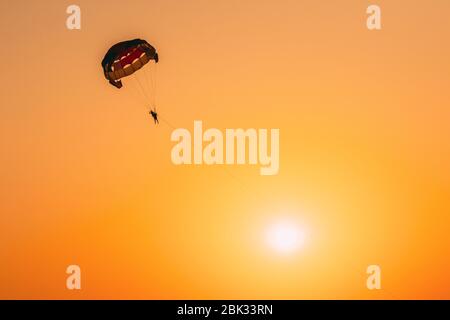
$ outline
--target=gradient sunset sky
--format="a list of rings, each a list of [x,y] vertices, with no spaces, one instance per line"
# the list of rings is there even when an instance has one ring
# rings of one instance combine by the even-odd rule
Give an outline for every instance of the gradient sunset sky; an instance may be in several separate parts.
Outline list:
[[[2,75],[0,84],[0,299],[30,298],[83,299],[109,298],[136,299],[450,299],[450,4],[449,0],[343,1],[289,0],[188,0],[116,0],[32,1],[0,1]],[[280,128],[280,173],[274,176],[259,176],[259,166],[175,166],[170,159],[172,126],[193,130],[193,120],[202,120],[205,128]],[[106,82],[99,62],[113,43],[138,37],[148,40],[159,52],[156,95],[157,109],[168,122],[155,126],[126,79],[120,91]],[[305,234],[304,244],[288,255],[276,252],[263,240],[266,229],[280,221],[292,223]],[[366,7],[376,3],[382,8],[382,31],[369,31],[366,27]],[[366,288],[366,266],[374,264],[381,266],[383,289],[371,291]],[[66,290],[66,266],[73,264],[81,266],[82,291]],[[81,6],[82,30],[69,31],[66,27],[66,9],[71,3]]]

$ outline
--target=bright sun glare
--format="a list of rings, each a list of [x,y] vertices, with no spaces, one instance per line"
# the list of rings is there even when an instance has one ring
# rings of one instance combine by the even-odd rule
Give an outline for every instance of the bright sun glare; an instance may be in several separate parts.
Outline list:
[[[304,233],[294,222],[283,221],[274,224],[270,226],[267,231],[266,238],[267,242],[270,247],[278,252],[285,254],[289,254],[293,253],[303,245],[304,241]]]

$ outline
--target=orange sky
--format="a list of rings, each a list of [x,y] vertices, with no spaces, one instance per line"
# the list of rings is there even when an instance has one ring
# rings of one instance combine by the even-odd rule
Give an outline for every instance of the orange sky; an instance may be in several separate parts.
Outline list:
[[[446,0],[349,1],[249,0],[131,1],[76,0],[82,11],[82,31],[70,31],[65,28],[66,9],[73,1],[48,0],[44,2],[20,0],[0,3],[3,72],[1,77],[0,142],[0,298],[56,298],[197,299],[201,298],[334,299],[450,298],[450,124],[450,21],[450,3]],[[275,176],[259,176],[259,166],[174,166],[170,159],[172,128],[163,123],[156,128],[132,91],[126,78],[120,91],[106,83],[99,63],[112,43],[136,37],[144,38],[156,47],[160,56],[157,73],[157,107],[162,116],[174,126],[192,129],[194,120],[202,120],[205,128],[280,128],[280,173]],[[278,256],[260,238],[266,226],[280,219],[296,221],[308,235],[303,247],[290,256]],[[368,31],[365,25],[367,5],[377,2],[382,8],[382,31]],[[365,287],[366,269],[369,264],[379,264],[382,271],[382,290],[370,291]],[[65,268],[70,264],[82,267],[82,291],[67,291]]]

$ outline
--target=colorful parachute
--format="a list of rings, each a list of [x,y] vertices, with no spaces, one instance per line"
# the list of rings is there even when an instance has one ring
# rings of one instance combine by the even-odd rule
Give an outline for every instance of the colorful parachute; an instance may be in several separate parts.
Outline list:
[[[120,89],[122,87],[122,83],[120,79],[132,75],[153,59],[156,64],[158,61],[158,55],[154,47],[150,45],[147,41],[139,39],[135,39],[118,43],[111,47],[106,54],[102,62],[102,65],[105,77],[112,85]]]

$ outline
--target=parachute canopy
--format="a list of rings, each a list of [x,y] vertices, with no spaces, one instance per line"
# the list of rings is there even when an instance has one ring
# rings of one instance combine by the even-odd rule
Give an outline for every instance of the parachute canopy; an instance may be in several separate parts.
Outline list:
[[[122,85],[121,79],[130,75],[139,70],[150,61],[154,60],[156,64],[158,61],[158,55],[155,48],[148,43],[147,41],[139,39],[135,39],[118,43],[111,47],[106,54],[102,62],[105,78],[114,86],[120,89]]]

